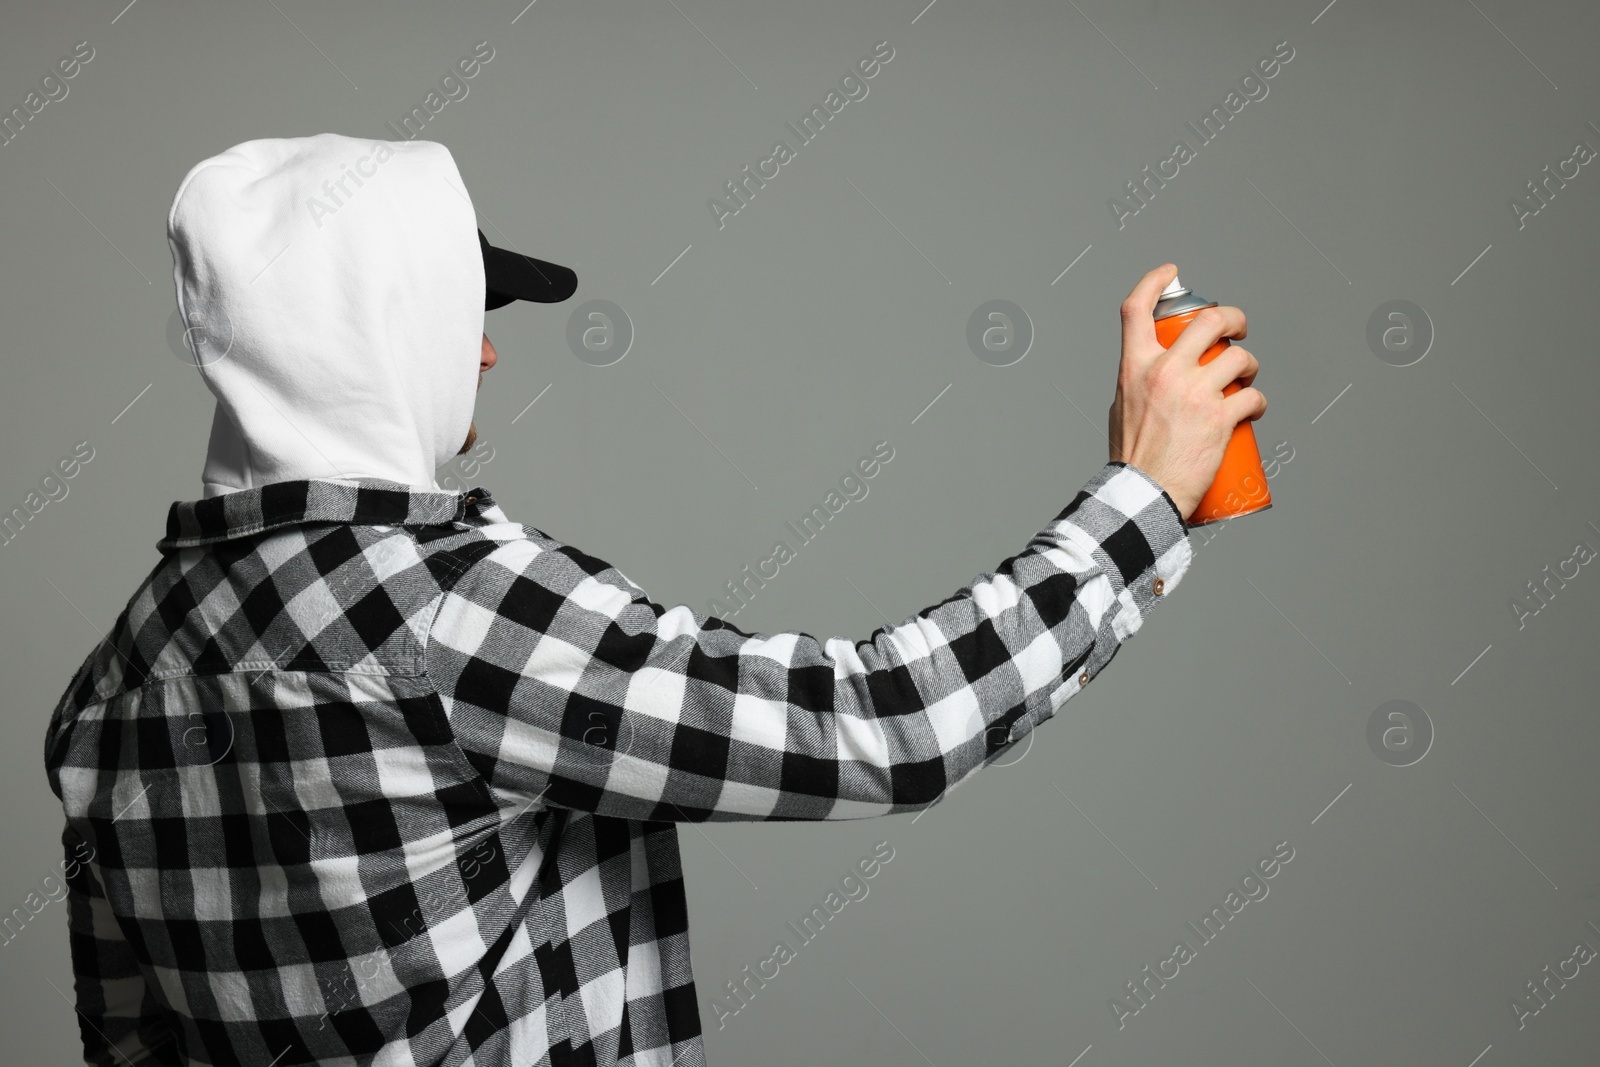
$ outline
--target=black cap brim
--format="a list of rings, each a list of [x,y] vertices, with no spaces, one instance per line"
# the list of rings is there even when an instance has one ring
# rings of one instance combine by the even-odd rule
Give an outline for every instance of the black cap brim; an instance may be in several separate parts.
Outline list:
[[[570,268],[522,254],[493,247],[480,229],[479,234],[486,280],[485,309],[490,310],[518,300],[547,303],[561,302],[572,296],[577,286],[577,275]]]

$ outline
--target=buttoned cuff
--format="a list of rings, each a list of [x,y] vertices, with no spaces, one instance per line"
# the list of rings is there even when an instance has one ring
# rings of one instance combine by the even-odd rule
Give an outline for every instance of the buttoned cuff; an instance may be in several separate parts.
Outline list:
[[[1150,475],[1129,464],[1114,461],[1107,463],[1087,485],[1069,510],[1071,522],[1096,541],[1095,553],[1116,604],[1112,626],[1119,640],[1132,635],[1158,601],[1177,587],[1194,556],[1183,518],[1170,497]]]

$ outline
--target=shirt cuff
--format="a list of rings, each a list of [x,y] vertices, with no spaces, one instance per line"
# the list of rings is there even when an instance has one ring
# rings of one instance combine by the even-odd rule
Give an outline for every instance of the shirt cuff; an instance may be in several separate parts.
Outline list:
[[[1105,464],[1069,508],[1071,521],[1097,543],[1095,554],[1118,606],[1113,627],[1120,639],[1132,635],[1159,600],[1176,588],[1194,557],[1185,522],[1172,500],[1152,477],[1132,465],[1115,461]]]
[[[1110,461],[1106,466],[1119,468],[1137,474],[1159,493],[1160,497],[1166,504],[1186,535],[1188,527],[1182,514],[1161,485],[1150,475],[1134,465],[1120,461]]]

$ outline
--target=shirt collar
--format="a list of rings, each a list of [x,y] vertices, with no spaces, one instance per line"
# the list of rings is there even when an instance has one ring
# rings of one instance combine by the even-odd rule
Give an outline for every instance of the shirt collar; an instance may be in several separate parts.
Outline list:
[[[469,513],[494,504],[488,489],[479,486],[462,493],[423,489],[378,479],[358,478],[349,480],[309,479],[284,481],[192,501],[175,501],[169,507],[165,537],[156,544],[163,553],[247,536],[295,524],[325,522],[361,525],[433,525],[463,521]]]

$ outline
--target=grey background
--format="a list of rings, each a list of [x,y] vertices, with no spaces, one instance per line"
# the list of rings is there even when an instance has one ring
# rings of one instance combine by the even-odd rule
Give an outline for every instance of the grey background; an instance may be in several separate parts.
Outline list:
[[[164,217],[179,178],[197,160],[245,139],[332,131],[379,138],[481,39],[496,56],[423,133],[451,147],[491,237],[575,267],[581,287],[569,305],[511,308],[488,316],[501,359],[480,394],[477,425],[496,456],[478,475],[515,517],[616,564],[660,601],[700,608],[881,439],[895,459],[735,620],[742,628],[856,636],[934,603],[1022,547],[1100,465],[1117,353],[1117,304],[1142,271],[1170,259],[1200,293],[1245,308],[1271,409],[1257,429],[1264,451],[1288,441],[1270,512],[1224,526],[1120,662],[1012,757],[925,814],[834,825],[719,825],[682,831],[697,974],[711,1063],[1363,1064],[1593,1064],[1600,1039],[1600,967],[1591,964],[1520,1031],[1508,999],[1600,926],[1594,656],[1600,580],[1588,566],[1520,631],[1509,599],[1598,533],[1594,254],[1600,169],[1589,164],[1520,232],[1506,200],[1583,140],[1600,148],[1595,6],[1486,0],[1151,3],[623,3],[313,4],[303,0],[217,5],[117,1],[8,7],[0,36],[0,105],[9,110],[80,39],[97,55],[0,156],[0,321],[4,321],[0,502],[7,511],[83,439],[96,456],[0,555],[9,711],[0,727],[0,912],[18,905],[59,860],[59,810],[40,769],[44,722],[73,669],[151,566],[169,502],[196,497],[212,400],[164,340],[173,299]],[[53,904],[0,950],[0,1026],[8,1063],[76,1062],[63,906]],[[896,49],[862,101],[852,103],[719,233],[705,204],[883,39]],[[882,839],[896,851],[870,888],[720,1031],[710,1003]],[[1121,231],[1106,202],[1284,39],[1296,57]],[[1108,1005],[1281,840],[1296,850],[1270,887],[1119,1032]],[[980,362],[964,343],[968,315],[990,298],[1024,307],[1037,333],[1028,357],[1003,369]],[[589,298],[615,301],[637,330],[625,360],[595,368],[566,349],[566,315]],[[1367,316],[1394,298],[1423,306],[1438,334],[1425,360],[1396,369],[1366,347]],[[1437,732],[1426,759],[1397,769],[1367,747],[1368,716],[1395,698],[1420,704]]]

